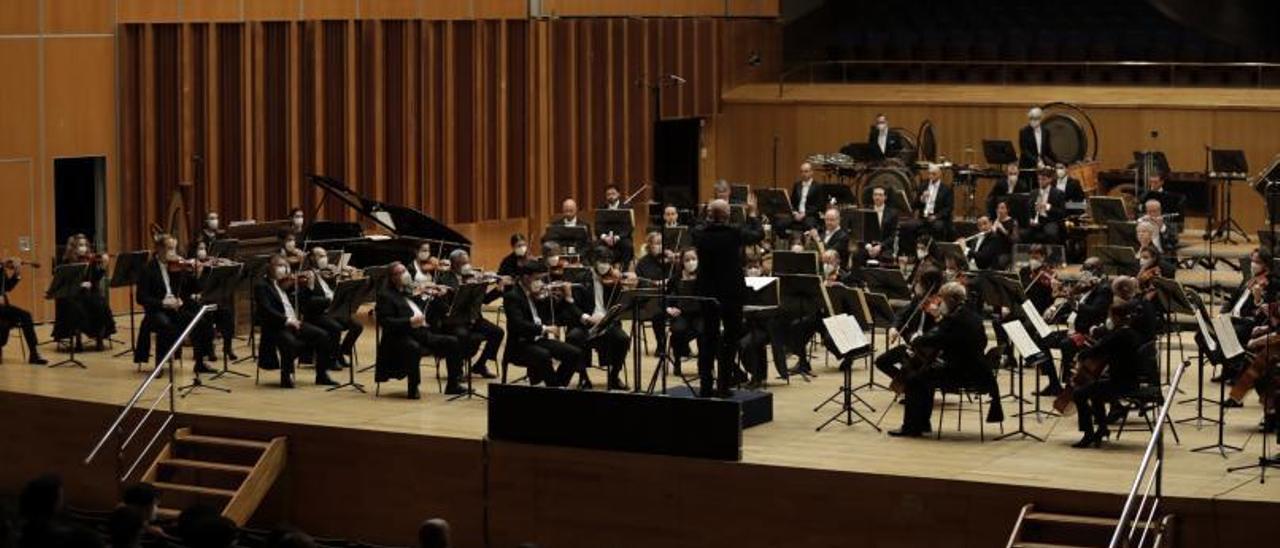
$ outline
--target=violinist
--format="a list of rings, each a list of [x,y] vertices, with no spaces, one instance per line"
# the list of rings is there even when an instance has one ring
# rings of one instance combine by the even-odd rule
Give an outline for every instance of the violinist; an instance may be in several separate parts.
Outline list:
[[[1155,302],[1155,287],[1152,281],[1157,278],[1170,278],[1173,272],[1166,272],[1167,263],[1163,260],[1159,251],[1153,247],[1143,247],[1138,251],[1139,271],[1137,278],[1141,290],[1148,300]],[[1166,277],[1166,273],[1171,275]]]
[[[875,359],[875,367],[893,379],[898,378],[908,357],[908,348],[906,343],[933,328],[937,320],[937,299],[935,293],[942,283],[942,272],[936,268],[927,265],[917,272],[917,279],[912,288],[912,298],[908,305],[898,310],[893,325],[888,329],[887,340],[888,350]]]
[[[3,260],[2,267],[2,276],[0,276],[0,320],[6,324],[20,329],[28,349],[28,363],[34,365],[45,365],[49,362],[41,356],[38,350],[38,344],[31,314],[27,311],[13,304],[8,296],[21,280],[21,273],[19,269],[23,263],[17,257]]]
[[[208,211],[205,216],[204,222],[200,230],[196,234],[192,242],[192,251],[194,252],[198,244],[204,244],[207,250],[214,242],[225,237],[225,231],[221,229],[219,214],[214,211]]]
[[[670,348],[674,375],[682,376],[681,362],[692,356],[691,342],[695,340],[701,335],[704,326],[701,311],[696,303],[673,303],[668,304],[663,317],[664,323],[670,321]],[[693,296],[697,277],[698,261],[696,250],[689,249],[681,253],[679,269],[672,281],[668,286],[668,293],[679,296]]]
[[[1107,318],[1113,299],[1113,295],[1110,284],[1106,278],[1101,259],[1090,256],[1083,264],[1079,278],[1071,288],[1062,304],[1057,306],[1073,311],[1073,317],[1069,316],[1068,328],[1050,334],[1045,340],[1047,346],[1059,349],[1061,353],[1061,379],[1057,374],[1051,366],[1046,372],[1049,383],[1038,395],[1055,396],[1062,392],[1062,379],[1071,379],[1076,356],[1084,347],[1091,329],[1104,323]],[[1057,310],[1052,306],[1045,316],[1057,315]]]
[[[1250,341],[1256,328],[1265,327],[1266,307],[1265,295],[1272,290],[1270,282],[1270,267],[1272,260],[1271,254],[1264,249],[1255,249],[1250,254],[1250,277],[1243,279],[1241,283],[1228,299],[1224,301],[1220,313],[1229,315],[1238,341]],[[1220,376],[1213,378],[1215,382],[1236,377],[1239,369],[1239,363],[1228,362]]]
[[[376,306],[379,321],[388,332],[380,339],[375,377],[381,379],[409,377],[409,399],[418,399],[418,365],[422,355],[431,354],[445,358],[450,384],[446,394],[463,394],[463,389],[458,384],[462,371],[462,345],[456,336],[439,333],[429,318],[429,304],[434,298],[417,286],[407,268],[396,261],[389,268],[387,286],[379,294]]]
[[[1166,260],[1164,253],[1156,238],[1159,230],[1157,226],[1144,218],[1136,223],[1136,231],[1139,248],[1135,256],[1141,264],[1143,258],[1143,251],[1149,251],[1151,256],[1155,261],[1152,265],[1140,264],[1140,272],[1149,271],[1146,276],[1139,274],[1140,282],[1143,278],[1162,277],[1171,279],[1175,276],[1176,264],[1172,261]]]
[[[304,320],[324,330],[331,341],[341,340],[331,370],[340,370],[351,365],[348,358],[353,352],[355,343],[363,330],[363,326],[349,316],[333,315],[329,313],[338,279],[338,274],[335,267],[329,264],[328,252],[323,248],[318,246],[311,249],[304,266],[310,273],[299,293],[300,306]]]
[[[76,234],[69,238],[59,264],[87,263],[87,269],[79,292],[70,298],[57,298],[55,313],[56,317],[53,335],[53,339],[66,339],[77,334],[83,334],[95,340],[95,350],[103,350],[103,341],[116,332],[115,321],[101,284],[107,275],[108,255],[93,253],[86,235]],[[80,342],[74,342],[78,347]]]
[[[1075,388],[1073,398],[1078,410],[1078,428],[1083,434],[1082,439],[1072,446],[1076,448],[1099,447],[1102,440],[1109,437],[1108,422],[1106,406],[1136,389],[1138,381],[1138,371],[1144,361],[1138,350],[1142,346],[1141,335],[1131,326],[1135,310],[1131,303],[1117,303],[1110,308],[1109,317],[1104,326],[1095,326],[1093,336],[1097,342],[1079,353],[1081,359],[1105,359],[1104,377]]]
[[[823,250],[835,250],[839,256],[839,265],[847,264],[849,256],[849,234],[840,224],[840,211],[834,207],[828,207],[823,213],[821,227],[809,230],[806,234],[809,240],[814,242]]]
[[[668,250],[664,250],[662,233],[658,232],[650,232],[645,239],[644,255],[636,262],[635,271],[636,276],[640,279],[642,284],[657,285],[663,280],[669,278],[671,274],[671,260],[675,252]]]
[[[1250,354],[1246,354],[1247,362],[1242,369],[1237,363],[1232,373],[1234,382],[1227,398],[1222,402],[1222,406],[1231,408],[1242,407],[1248,392],[1251,388],[1256,391],[1263,406],[1264,416],[1261,426],[1264,433],[1270,433],[1275,431],[1277,417],[1276,407],[1280,400],[1280,384],[1276,365],[1280,360],[1280,349],[1276,348],[1280,340],[1277,328],[1280,324],[1280,304],[1276,304],[1277,285],[1267,283],[1267,287],[1258,287],[1253,291],[1264,294],[1262,298],[1267,302],[1258,313],[1260,325],[1254,328],[1245,346]]]
[[[613,390],[626,390],[627,386],[622,379],[622,370],[630,345],[630,337],[618,323],[600,325],[606,318],[610,306],[615,303],[622,290],[622,276],[614,264],[614,255],[608,248],[597,247],[590,256],[593,266],[590,272],[591,280],[587,287],[575,288],[573,301],[580,310],[580,314],[566,335],[566,341],[587,352],[593,349],[597,352],[600,364],[608,370],[608,389]],[[594,327],[597,332],[593,337],[590,332]]]
[[[1026,236],[1027,241],[1045,244],[1061,245],[1064,239],[1062,221],[1066,215],[1065,205],[1066,201],[1065,194],[1054,186],[1054,174],[1052,170],[1042,169],[1037,173],[1038,188],[1031,193],[1033,207]]]
[[[611,231],[599,234],[597,238],[597,245],[602,245],[610,250],[624,270],[631,264],[634,258],[634,246],[632,240],[632,232],[630,227],[622,233],[615,234]],[[605,190],[605,201],[598,209],[615,210],[629,210],[633,208],[630,204],[623,201],[623,196],[617,184],[609,184]]]
[[[337,385],[327,374],[332,369],[334,342],[327,331],[303,318],[292,301],[295,284],[306,283],[307,274],[291,275],[287,259],[281,255],[272,255],[267,278],[259,281],[254,288],[257,322],[262,328],[263,346],[277,348],[280,356],[281,388],[294,388],[293,375],[295,358],[305,349],[313,349],[315,356],[315,384],[320,385]]]
[[[440,262],[432,255],[430,242],[422,242],[416,251],[415,258],[408,269],[414,282],[418,284],[434,283],[437,270]]]
[[[572,289],[566,285],[561,289],[551,290],[546,287],[547,268],[543,262],[530,261],[519,268],[516,281],[503,295],[503,308],[509,334],[504,361],[527,368],[530,385],[545,384],[550,387],[566,386],[575,373],[580,373],[585,377],[585,363],[590,358],[581,349],[558,339],[562,336],[562,327],[555,324],[557,301],[565,304],[559,314],[572,313],[577,310],[567,299]],[[560,292],[560,296],[553,298],[552,291]],[[553,368],[553,360],[560,364],[558,369]]]
[[[276,253],[285,259],[292,273],[301,269],[306,256],[305,252],[297,246],[297,234],[289,230],[281,230],[277,235],[279,246]]]
[[[966,304],[967,292],[961,283],[951,282],[943,285],[937,292],[937,325],[908,343],[919,359],[926,354],[936,354],[938,362],[932,364],[925,363],[904,379],[906,404],[902,426],[888,434],[895,437],[918,437],[931,430],[930,419],[934,403],[933,392],[939,385],[979,385],[990,395],[990,407],[987,422],[1001,422],[1003,418],[995,376],[983,353],[987,343],[986,333],[979,314]]]
[[[304,230],[305,224],[305,215],[303,210],[298,207],[292,207],[289,213],[289,218],[291,222],[288,231],[296,236],[300,236]]]
[[[177,252],[177,240],[171,236],[163,235],[157,238],[152,259],[139,277],[135,300],[145,310],[134,352],[134,363],[143,364],[149,360],[151,348],[151,333],[155,334],[157,349],[155,357],[157,367],[165,353],[173,346],[179,333],[191,322],[192,316],[189,306],[191,281],[189,263],[183,261]],[[196,372],[210,373],[214,371],[203,362],[211,350],[211,338],[201,336],[192,338],[195,348]]]
[[[193,299],[191,305],[199,302],[203,304],[215,304],[217,308],[207,313],[206,325],[210,328],[215,328],[221,333],[223,352],[228,360],[233,361],[239,359],[232,350],[235,336],[235,323],[234,298],[229,297],[222,301],[212,303],[202,299]],[[229,260],[213,257],[208,254],[207,244],[200,239],[194,242],[194,252],[190,263],[194,269],[192,280],[195,287],[203,287],[214,266],[234,264]],[[217,358],[213,354],[213,343],[209,342],[207,358],[210,362],[216,362]],[[212,332],[208,333],[212,338]]]
[[[471,324],[454,325],[444,322],[440,327],[442,331],[457,338],[462,345],[464,356],[473,356],[483,342],[483,350],[480,354],[479,359],[473,362],[470,374],[488,379],[496,378],[495,374],[489,370],[487,364],[491,362],[496,363],[498,349],[501,345],[504,337],[503,329],[477,313]],[[456,289],[463,284],[482,283],[481,272],[475,270],[471,263],[469,253],[464,249],[455,249],[449,254],[452,271],[441,275],[439,281],[443,285]],[[502,296],[503,292],[500,287],[489,290],[483,299],[483,304],[489,304]],[[453,298],[451,294],[444,298],[451,302]]]
[[[510,241],[511,252],[503,258],[499,265],[497,272],[498,275],[509,278],[513,278],[516,276],[520,266],[531,259],[529,255],[529,243],[527,238],[521,233],[511,234]]]
[[[1053,265],[1046,260],[1047,249],[1041,244],[1034,244],[1029,247],[1027,264],[1019,269],[1019,277],[1023,285],[1025,295],[1035,306],[1038,311],[1043,311],[1053,304],[1053,291],[1056,273]]]

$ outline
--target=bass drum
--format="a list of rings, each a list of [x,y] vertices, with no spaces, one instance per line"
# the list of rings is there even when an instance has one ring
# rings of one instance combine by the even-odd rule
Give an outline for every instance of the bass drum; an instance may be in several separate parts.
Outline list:
[[[882,167],[870,171],[863,179],[860,192],[861,204],[865,207],[870,207],[872,203],[872,191],[879,186],[887,190],[887,204],[901,212],[906,212],[908,203],[914,194],[911,173],[904,169],[893,167]]]
[[[915,163],[918,156],[918,148],[916,138],[907,129],[898,127],[889,128],[889,132],[897,138],[901,144],[901,148],[896,157],[902,164],[910,166]]]
[[[1042,123],[1049,133],[1051,149],[1056,160],[1067,165],[1095,160],[1099,145],[1097,129],[1088,113],[1076,106],[1068,103],[1054,102],[1041,106],[1045,114]]]

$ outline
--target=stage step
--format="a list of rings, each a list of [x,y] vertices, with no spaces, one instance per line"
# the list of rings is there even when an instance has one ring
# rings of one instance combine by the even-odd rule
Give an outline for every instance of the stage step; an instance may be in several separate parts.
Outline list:
[[[1027,514],[1026,519],[1030,521],[1050,522],[1077,525],[1104,527],[1114,529],[1117,523],[1116,519],[1067,514],[1040,512],[1031,512]]]
[[[1007,548],[1081,548],[1107,545],[1117,526],[1118,520],[1113,518],[1040,510],[1032,504],[1026,504],[1022,508],[1008,541]],[[1162,546],[1161,542],[1168,542],[1172,515],[1166,515],[1163,519],[1150,525],[1138,524],[1139,532],[1144,529],[1153,546]]]
[[[176,508],[195,502],[217,506],[222,514],[242,527],[252,515],[280,474],[285,464],[285,438],[279,437],[267,441],[195,434],[188,428],[180,428],[175,433],[171,443],[162,448],[141,480],[151,483],[166,494],[166,502]],[[162,517],[173,518],[180,514],[178,510],[163,508],[158,514]]]
[[[1022,543],[1013,544],[1013,548],[1090,548],[1092,547],[1074,545],[1031,542],[1026,542]]]

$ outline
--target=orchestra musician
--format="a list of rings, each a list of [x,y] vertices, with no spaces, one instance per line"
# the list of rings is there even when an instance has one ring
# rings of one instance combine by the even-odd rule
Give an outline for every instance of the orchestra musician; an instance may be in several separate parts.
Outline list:
[[[694,228],[692,238],[699,260],[694,289],[698,296],[716,300],[704,308],[704,327],[699,342],[699,360],[700,396],[727,395],[736,372],[735,355],[744,330],[743,313],[746,292],[743,248],[750,243],[742,230],[728,225],[730,209],[727,200],[713,200],[708,206],[708,222]],[[716,381],[713,387],[713,373]]]
[[[306,349],[314,350],[315,364],[315,384],[320,385],[337,385],[327,374],[333,364],[334,342],[323,328],[302,319],[292,299],[296,284],[305,283],[306,274],[291,274],[288,262],[283,255],[271,255],[267,277],[257,282],[254,287],[257,322],[262,331],[262,347],[278,349],[280,358],[281,388],[294,388],[293,377],[295,358]]]
[[[349,316],[331,315],[329,311],[334,295],[334,290],[340,278],[352,275],[351,271],[339,272],[335,265],[330,265],[327,250],[318,246],[311,249],[304,267],[308,268],[311,275],[307,277],[307,282],[301,289],[299,296],[301,312],[304,320],[324,330],[332,341],[341,340],[331,369],[340,370],[351,365],[347,358],[353,353],[355,343],[363,331],[363,326]]]
[[[277,235],[279,246],[276,253],[285,259],[287,264],[292,272],[300,269],[305,259],[306,255],[305,251],[298,247],[297,240],[297,233],[290,229],[280,231]]]
[[[20,268],[24,263],[18,258],[4,259],[1,266],[2,272],[0,279],[0,320],[8,326],[4,328],[4,335],[0,335],[7,339],[8,330],[14,326],[20,329],[28,350],[28,363],[34,365],[45,365],[49,362],[40,355],[32,317],[29,312],[13,304],[9,299],[9,295],[22,279]],[[5,343],[0,342],[0,347]]]
[[[540,262],[529,261],[519,269],[517,280],[503,295],[503,308],[509,336],[505,351],[505,361],[514,365],[525,366],[528,370],[528,378],[531,385],[544,383],[548,386],[566,386],[575,373],[585,374],[587,355],[576,346],[558,340],[563,328],[555,324],[555,316],[576,313],[576,307],[568,300],[572,290],[568,284],[556,289],[547,288],[545,278],[548,273],[546,265]],[[556,300],[564,304],[564,308],[556,315]],[[553,369],[553,359],[560,364],[558,369]]]
[[[672,250],[664,250],[662,233],[658,232],[651,232],[646,235],[645,240],[644,254],[636,263],[634,273],[643,285],[653,286],[670,277],[670,262],[674,255]]]
[[[379,342],[375,375],[377,382],[408,377],[409,388],[408,398],[417,400],[420,396],[418,388],[420,382],[419,363],[423,355],[431,354],[444,357],[452,387],[446,394],[457,394],[463,391],[456,381],[461,375],[461,350],[459,340],[451,335],[435,333],[428,318],[430,301],[434,300],[432,291],[414,282],[413,276],[403,264],[394,261],[389,267],[386,287],[378,293],[376,308],[379,324],[384,332]],[[322,368],[317,367],[317,375]]]
[[[1137,203],[1144,204],[1151,200],[1155,200],[1163,206],[1168,205],[1172,205],[1181,201],[1182,196],[1178,194],[1163,190],[1164,180],[1157,170],[1153,170],[1148,174],[1146,190],[1137,196]],[[1182,213],[1179,211],[1169,211],[1174,214]]]
[[[228,360],[233,361],[239,359],[233,351],[233,346],[235,334],[235,314],[234,299],[230,296],[221,302],[211,303],[203,301],[207,304],[216,304],[217,308],[207,313],[210,324],[218,330],[222,337],[222,343],[223,352]],[[201,240],[196,240],[194,244],[195,248],[192,258],[196,267],[195,282],[199,285],[203,285],[204,281],[212,272],[212,266],[229,263],[229,259],[222,259],[211,257],[208,253],[208,244]],[[216,356],[212,355],[212,343],[209,347],[210,353],[207,357],[210,362],[217,362]]]
[[[822,215],[822,227],[806,232],[809,240],[821,244],[819,249],[828,250],[834,250],[839,256],[839,265],[847,264],[849,257],[849,234],[840,224],[840,211],[833,206],[826,208]]]
[[[1054,185],[1056,189],[1063,193],[1066,202],[1071,203],[1082,202],[1086,200],[1086,195],[1080,181],[1070,176],[1067,167],[1064,163],[1059,162],[1054,165],[1054,172],[1055,180]]]
[[[1004,203],[1004,198],[1010,195],[1029,192],[1030,188],[1025,179],[1020,178],[1018,164],[1007,164],[1004,169],[1005,178],[994,183],[987,197],[987,208],[988,216],[992,218],[998,218],[996,210],[998,204]]]
[[[1105,360],[1105,375],[1086,384],[1075,388],[1073,398],[1078,410],[1078,428],[1083,434],[1082,439],[1072,446],[1076,448],[1099,447],[1102,440],[1109,437],[1107,406],[1137,388],[1138,371],[1144,361],[1138,349],[1143,345],[1139,334],[1131,325],[1135,312],[1131,303],[1120,303],[1110,307],[1108,319],[1105,326],[1095,326],[1092,336],[1097,342],[1079,352],[1080,360],[1093,359]]]
[[[96,340],[95,350],[103,350],[103,341],[116,332],[115,320],[101,284],[107,275],[108,255],[104,253],[94,253],[85,234],[76,234],[68,238],[64,252],[59,261],[58,265],[81,263],[87,264],[87,269],[77,294],[68,298],[58,298],[55,303],[55,324],[52,337],[56,340],[65,339],[77,334],[82,334]],[[79,351],[80,341],[73,341]]]
[[[1056,158],[1052,150],[1051,134],[1047,128],[1042,127],[1043,110],[1038,107],[1032,107],[1027,114],[1028,123],[1019,130],[1019,162],[1018,166],[1023,174],[1030,174],[1042,169],[1055,162]],[[1029,189],[1031,177],[1023,177],[1027,182],[1023,185]]]
[[[414,259],[408,269],[414,282],[418,284],[427,284],[434,283],[439,265],[439,260],[432,255],[431,247],[431,243],[423,241],[419,246],[415,253]]]
[[[743,367],[749,376],[748,388],[763,387],[767,381],[765,348],[767,344],[779,379],[789,379],[789,374],[786,362],[788,326],[786,319],[774,309],[773,313],[764,312],[745,315],[746,334],[741,341],[739,350]],[[757,257],[748,259],[745,266],[745,274],[749,277],[771,276],[772,272],[767,267],[767,263]]]
[[[1065,205],[1066,201],[1065,194],[1054,186],[1053,172],[1049,170],[1040,170],[1037,176],[1038,187],[1032,194],[1032,210],[1025,237],[1028,242],[1036,242],[1046,244],[1061,245],[1064,239],[1064,232],[1062,226],[1062,220],[1066,217]]]
[[[1149,199],[1143,202],[1145,214],[1138,219],[1138,224],[1147,224],[1151,227],[1150,243],[1161,254],[1171,256],[1177,251],[1178,243],[1178,234],[1176,229],[1166,222],[1162,209],[1163,207],[1160,201],[1155,199]]]
[[[957,241],[966,243],[967,249],[966,259],[978,270],[1006,269],[1011,259],[1013,242],[1005,231],[996,229],[988,217],[980,216],[976,222],[977,233],[967,239],[961,239]]]
[[[305,224],[305,215],[303,210],[299,207],[292,207],[289,212],[289,216],[291,223],[288,229],[290,233],[294,234],[296,236],[300,236],[304,230]]]
[[[151,353],[151,334],[155,335],[157,350],[154,361],[158,367],[164,354],[176,341],[179,334],[192,320],[191,308],[185,305],[195,302],[191,297],[189,270],[178,254],[176,238],[162,234],[156,240],[152,259],[140,275],[135,294],[136,303],[143,308],[144,314],[134,350],[134,364],[143,364],[149,361]],[[193,335],[192,343],[195,348],[195,371],[202,373],[214,371],[204,364],[204,360],[211,351],[211,331],[209,337]]]
[[[680,219],[679,210],[673,205],[668,205],[664,207],[662,215],[662,228],[674,228],[680,226]]]
[[[521,233],[511,234],[510,241],[511,252],[503,258],[499,265],[497,275],[509,278],[513,278],[518,274],[519,267],[531,259],[528,253],[529,247],[528,239]]]
[[[872,242],[864,242],[854,257],[855,265],[864,266],[873,261],[879,264],[892,264],[897,251],[896,247],[898,224],[898,211],[887,204],[887,191],[882,187],[874,187],[872,191],[872,209],[876,214],[880,230],[881,240]]]
[[[1019,277],[1023,285],[1025,295],[1035,306],[1038,311],[1045,311],[1053,302],[1053,291],[1055,280],[1055,266],[1046,259],[1047,249],[1041,244],[1032,244],[1028,250],[1028,261],[1026,265],[1019,269]]]
[[[908,347],[903,344],[928,331],[936,324],[936,299],[934,294],[942,284],[942,271],[930,264],[925,263],[918,269],[916,278],[912,284],[911,301],[904,307],[897,310],[893,324],[888,330],[887,339],[888,350],[875,359],[875,367],[894,380],[899,376],[908,358]]]
[[[878,161],[897,157],[902,148],[901,140],[898,135],[891,133],[886,114],[878,113],[870,129],[867,141],[873,153],[874,159]]]
[[[592,265],[590,271],[591,281],[588,287],[575,288],[572,302],[580,309],[580,313],[570,325],[565,341],[587,352],[594,350],[598,353],[599,363],[608,370],[608,390],[626,390],[627,386],[622,379],[622,370],[630,345],[630,337],[621,327],[620,323],[615,321],[610,325],[602,326],[610,308],[617,300],[624,284],[624,276],[614,264],[615,257],[611,251],[603,247],[597,247],[591,255]],[[589,386],[590,382],[583,371],[583,384]],[[590,331],[594,328],[597,332],[593,338]]]
[[[983,353],[987,344],[987,339],[981,316],[967,304],[967,292],[960,282],[948,282],[938,290],[937,325],[908,343],[916,353],[937,353],[938,362],[927,365],[904,378],[906,400],[904,418],[900,428],[889,432],[893,437],[918,437],[931,430],[930,419],[934,403],[934,391],[938,386],[958,384],[980,386],[990,395],[990,407],[987,422],[1001,422],[1003,418],[995,376]]]
[[[592,233],[590,225],[585,221],[579,218],[578,206],[575,200],[571,199],[565,199],[562,203],[562,216],[552,222],[552,226],[583,227],[585,230],[585,238],[572,243],[570,254],[578,253],[586,249]]]
[[[616,234],[611,232],[599,234],[597,238],[598,245],[602,245],[610,249],[624,270],[630,266],[634,258],[634,248],[632,240],[632,232],[630,227],[624,233]],[[623,202],[623,196],[618,186],[610,183],[605,190],[605,201],[598,209],[613,210],[629,210],[633,207],[628,203]]]
[[[697,303],[687,303],[671,302],[664,311],[664,321],[670,321],[670,355],[673,373],[678,376],[683,376],[681,365],[682,361],[692,356],[692,349],[690,343],[700,337],[704,328],[703,316],[701,312],[701,306]],[[688,249],[680,254],[680,268],[667,289],[668,293],[678,296],[688,296],[692,294],[697,279],[699,262],[696,250]]]
[[[952,219],[954,204],[954,194],[951,188],[942,182],[942,174],[940,166],[931,163],[926,172],[926,181],[918,188],[914,207],[919,213],[918,225],[916,229],[918,234],[922,230],[931,237],[947,239],[952,232]]]
[[[215,211],[210,211],[206,213],[203,224],[192,240],[191,246],[193,255],[197,245],[204,244],[206,251],[216,241],[225,237],[225,231],[221,228],[219,214]]]
[[[471,367],[470,374],[488,379],[497,377],[488,367],[489,362],[497,363],[498,351],[504,337],[504,331],[481,314],[477,314],[473,321],[464,325],[442,325],[445,333],[455,336],[462,344],[464,356],[473,356],[478,349],[482,351]],[[456,289],[466,283],[489,283],[491,287],[497,285],[485,293],[482,303],[487,304],[494,302],[503,295],[501,277],[496,284],[483,278],[484,273],[476,270],[472,265],[469,253],[464,249],[458,248],[449,253],[452,271],[441,275],[439,281],[443,285]],[[444,298],[452,299],[452,293]]]
[[[1059,309],[1069,310],[1075,314],[1066,329],[1053,332],[1045,340],[1047,346],[1059,349],[1061,356],[1061,377],[1051,368],[1047,370],[1048,385],[1038,393],[1044,396],[1057,396],[1062,390],[1061,379],[1071,379],[1076,357],[1085,346],[1087,336],[1093,327],[1104,324],[1114,298],[1110,283],[1106,277],[1101,259],[1089,256],[1083,263],[1079,277],[1073,286],[1065,291],[1066,296],[1061,305],[1054,305],[1044,312],[1047,319],[1057,315]],[[1055,293],[1063,293],[1061,286],[1055,286]]]
[[[819,218],[821,210],[826,202],[820,184],[813,179],[813,168],[810,163],[806,162],[800,165],[800,178],[793,184],[790,200],[793,213],[792,218],[784,221],[779,227],[780,231],[785,232],[793,229],[802,233],[810,229],[816,228],[820,222]],[[728,197],[716,199],[722,199],[728,204]]]

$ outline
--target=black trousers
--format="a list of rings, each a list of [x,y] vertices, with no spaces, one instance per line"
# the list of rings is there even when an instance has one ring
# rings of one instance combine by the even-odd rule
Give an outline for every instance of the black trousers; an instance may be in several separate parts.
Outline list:
[[[1132,387],[1123,386],[1115,383],[1109,379],[1101,379],[1082,387],[1076,388],[1072,396],[1077,407],[1078,423],[1078,429],[1082,432],[1090,433],[1094,431],[1095,425],[1106,426],[1107,404],[1114,401],[1119,397],[1131,391]]]
[[[744,332],[743,304],[733,302],[722,302],[717,306],[709,305],[704,307],[704,327],[702,335],[699,339],[699,352],[698,367],[700,383],[700,391],[705,395],[710,395],[715,380],[715,387],[722,391],[730,390],[731,380],[736,368],[735,357]]]
[[[484,318],[479,318],[470,325],[451,326],[445,332],[457,337],[464,347],[462,351],[465,356],[474,356],[478,350],[480,354],[473,365],[473,369],[483,366],[487,362],[497,360],[498,352],[506,333],[494,323]]]
[[[774,317],[746,321],[746,332],[741,341],[739,350],[740,361],[752,380],[758,382],[764,382],[767,377],[766,358],[770,353],[780,379],[787,379],[789,374],[786,365],[785,335],[786,331],[781,321]],[[770,348],[766,352],[766,345]]]
[[[325,330],[333,341],[337,341],[341,336],[341,341],[337,348],[340,355],[350,355],[357,340],[364,330],[363,325],[349,317],[335,317],[326,315],[309,319],[308,321]]]
[[[884,373],[892,380],[897,379],[901,373],[903,365],[907,357],[907,346],[901,344],[886,351],[874,360],[874,366],[879,370]]]
[[[422,354],[441,357],[445,359],[449,384],[453,384],[462,378],[463,347],[458,337],[448,334],[434,332],[425,327],[411,329],[410,335],[422,349]]]
[[[286,326],[276,331],[274,341],[281,358],[280,370],[283,379],[293,373],[297,356],[305,349],[314,350],[316,375],[317,379],[327,377],[327,370],[333,364],[335,344],[328,332],[313,323],[304,322],[296,329]]]
[[[982,384],[990,395],[993,409],[999,400],[999,395],[994,386],[995,380],[991,374],[972,367],[958,368],[953,366],[935,367],[931,366],[905,380],[905,411],[902,427],[907,430],[924,431],[929,429],[934,402],[933,391],[941,386],[952,385],[973,385]]]
[[[155,356],[156,366],[163,358],[163,354],[173,345],[181,331],[191,320],[190,314],[182,309],[176,310],[162,308],[146,312],[140,326],[134,351],[134,363],[145,363],[151,359],[151,335],[154,334],[157,350]]]
[[[584,353],[588,353],[594,350],[597,354],[599,363],[608,370],[610,379],[619,379],[630,344],[630,336],[618,325],[614,325],[605,329],[594,339],[589,338],[589,330],[584,327],[576,327],[569,330],[566,335],[566,343],[582,348]],[[584,361],[590,361],[588,356]],[[585,364],[582,372],[585,374]]]
[[[0,305],[0,319],[11,326],[19,328],[27,345],[30,358],[38,355],[37,339],[35,333],[31,314],[25,310],[15,306],[9,305]]]
[[[234,304],[229,301],[224,303],[217,303],[218,308],[210,313],[213,325],[221,336],[223,349],[223,353],[230,353],[234,340],[236,326],[235,321]]]
[[[578,347],[565,342],[544,337],[535,341],[512,341],[512,347],[508,351],[508,359],[513,365],[525,366],[528,370],[530,384],[534,385],[545,382],[547,386],[565,386],[575,373],[585,372],[586,353]],[[559,369],[553,369],[553,360],[560,362]]]

